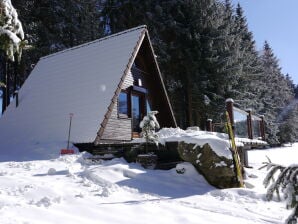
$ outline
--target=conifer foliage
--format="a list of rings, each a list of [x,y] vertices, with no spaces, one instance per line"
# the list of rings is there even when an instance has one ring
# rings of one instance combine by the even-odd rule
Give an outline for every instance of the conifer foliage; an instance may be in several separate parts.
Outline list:
[[[283,114],[288,106],[294,98],[294,91],[287,80],[285,76],[282,74],[277,57],[274,54],[272,49],[267,41],[265,41],[263,51],[261,57],[262,66],[264,71],[263,76],[259,79],[263,84],[259,83],[258,85],[263,88],[260,90],[258,100],[262,105],[258,108],[258,112],[265,115],[266,119],[267,134],[267,138],[270,144],[277,144],[280,142],[278,136],[280,132],[280,128],[286,118]]]
[[[16,9],[2,10],[2,4],[0,7],[0,12],[11,12],[12,17],[18,14],[23,26],[13,17],[10,19],[6,19],[1,16],[0,23],[0,28],[5,20],[11,24],[6,25],[6,30],[12,31],[12,29],[17,31],[14,40],[18,37],[22,40],[24,39],[24,33],[27,33],[25,38],[29,43],[30,48],[25,50],[21,61],[19,61],[19,66],[12,62],[7,68],[8,80],[7,88],[3,90],[3,97],[4,105],[8,105],[11,96],[22,84],[28,76],[40,57],[45,56],[51,53],[81,44],[99,38],[101,34],[99,25],[100,21],[100,0],[92,0],[88,1],[78,0],[63,0],[59,1],[53,0],[45,0],[41,1],[37,0],[11,0]],[[13,49],[8,51],[14,53],[16,49],[22,49],[15,44]],[[1,39],[1,47],[3,50],[3,43],[7,43]],[[10,0],[0,0],[4,3],[11,2]],[[1,57],[0,60],[3,64],[5,58]],[[10,53],[10,59],[16,55]],[[0,73],[3,77],[4,70]],[[24,42],[20,42],[22,47]],[[22,26],[25,32],[22,32]],[[12,86],[10,83],[13,81]]]
[[[22,50],[25,45],[24,37],[24,33],[21,21],[19,20],[18,15],[10,0],[1,0],[0,3],[0,56],[1,68],[2,98],[2,114],[10,102],[10,95],[11,79],[15,78],[13,79],[16,84],[16,78],[11,75],[11,71],[15,71],[15,69],[10,69],[19,62],[22,54]]]
[[[281,199],[280,193],[282,193],[287,202],[287,209],[293,209],[292,214],[288,218],[286,222],[288,224],[296,224],[298,220],[298,165],[293,165],[286,167],[276,164],[272,163],[268,157],[269,162],[266,162],[264,166],[259,169],[267,167],[268,173],[263,183],[266,188],[268,187],[266,197],[270,202],[273,198],[275,192],[279,200]],[[275,181],[274,179],[274,175],[280,173]]]
[[[21,22],[18,18],[18,15],[10,0],[1,0],[0,3],[0,44],[0,49],[4,51],[6,55],[11,61],[15,61],[15,54],[20,55],[21,55],[22,47],[22,41],[24,38],[24,34]]]
[[[16,6],[20,12],[20,17],[24,22],[24,29],[28,35],[28,39],[32,45],[31,53],[36,55],[37,59],[42,56],[77,45],[96,39],[100,36],[99,27],[100,13],[98,3],[100,1],[93,0],[89,1],[73,0],[63,0],[59,1],[55,0],[48,0],[40,1],[36,0],[24,1],[15,0]]]
[[[215,0],[189,1],[176,0],[172,1],[164,1],[150,0],[146,1],[134,0],[107,0],[103,7],[103,14],[105,30],[116,32],[142,24],[147,24],[166,85],[170,95],[178,125],[182,128],[190,126],[199,126],[204,130],[206,121],[209,117],[216,123],[223,121],[224,102],[226,98],[234,98],[237,105],[244,109],[253,109],[254,113],[265,115],[266,123],[266,136],[270,144],[278,144],[292,141],[296,138],[291,132],[295,132],[295,128],[288,125],[290,113],[280,116],[284,108],[288,106],[293,99],[294,93],[292,81],[282,74],[278,60],[268,42],[264,43],[264,48],[261,52],[257,51],[253,35],[249,30],[243,9],[238,4],[235,10],[230,0],[220,1]]]
[[[153,0],[92,0],[88,1],[78,0],[12,0],[18,12],[31,48],[26,50],[19,66],[11,65],[8,80],[14,81],[13,85],[7,88],[8,92],[5,98],[8,102],[12,93],[20,87],[40,57],[77,45],[87,42],[106,35],[144,24],[147,25],[157,58],[173,107],[178,126],[184,128],[191,126],[198,126],[205,130],[207,119],[211,119],[216,123],[222,123],[224,119],[224,113],[225,99],[231,98],[235,99],[235,104],[243,109],[253,109],[255,114],[265,115],[266,127],[266,137],[270,144],[279,144],[297,140],[298,131],[296,115],[298,110],[294,103],[294,90],[298,92],[289,75],[285,76],[281,71],[278,60],[268,42],[265,42],[263,50],[259,53],[256,48],[253,34],[248,28],[247,21],[243,10],[239,4],[235,7],[230,0],[173,0],[169,1]],[[11,0],[1,0],[6,3]]]
[[[235,93],[233,97],[236,103],[242,108],[248,108],[252,109],[257,112],[261,105],[259,101],[259,97],[258,93],[260,88],[261,90],[260,84],[262,84],[260,80],[263,74],[263,70],[261,62],[259,56],[259,54],[256,48],[255,43],[252,32],[249,31],[247,21],[244,15],[244,12],[241,6],[238,3],[236,10],[235,20],[236,26],[236,32],[240,38],[240,44],[239,59],[238,64],[240,67],[240,76],[235,88],[234,89]]]
[[[112,32],[115,32],[141,24],[147,24],[162,72],[168,88],[174,107],[176,118],[180,127],[182,128],[195,125],[204,127],[207,118],[218,119],[218,113],[223,111],[225,98],[231,97],[233,87],[238,80],[239,70],[237,63],[237,55],[239,44],[239,39],[235,31],[235,26],[233,13],[229,0],[225,3],[218,2],[214,0],[192,1],[158,1],[154,0],[144,1],[129,1],[106,1],[105,14],[104,18],[108,18],[107,24]]]

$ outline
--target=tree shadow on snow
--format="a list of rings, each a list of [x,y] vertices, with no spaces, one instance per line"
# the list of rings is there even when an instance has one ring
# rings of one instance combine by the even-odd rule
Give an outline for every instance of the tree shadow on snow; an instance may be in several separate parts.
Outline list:
[[[182,174],[178,174],[175,169],[170,170],[145,170],[145,172],[136,174],[128,170],[123,170],[123,175],[129,179],[127,179],[115,183],[120,186],[125,186],[136,189],[141,193],[145,193],[153,195],[157,195],[162,197],[171,198],[180,198],[189,196],[202,195],[216,189],[208,184],[204,178],[204,177],[198,174],[194,175]]]

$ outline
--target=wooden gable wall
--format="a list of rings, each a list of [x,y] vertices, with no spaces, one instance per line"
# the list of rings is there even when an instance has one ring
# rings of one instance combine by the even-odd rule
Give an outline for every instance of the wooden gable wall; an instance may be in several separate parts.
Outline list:
[[[143,81],[148,89],[148,99],[150,103],[152,110],[156,110],[159,112],[156,116],[159,123],[161,127],[177,127],[176,123],[171,107],[170,103],[168,99],[166,91],[163,85],[163,81],[161,79],[159,70],[155,63],[155,56],[152,52],[150,42],[147,36],[146,36],[143,41],[142,45],[139,52],[139,57],[135,60],[142,60],[141,64],[143,65],[142,69],[146,72],[144,76],[144,81]]]
[[[159,111],[157,118],[159,122],[161,127],[176,127],[176,123],[163,85],[155,59],[153,54],[148,36],[145,37],[135,59],[133,64],[136,65],[140,72],[135,72],[133,67],[127,74],[121,87],[122,91],[123,90],[131,91],[129,90],[134,84],[135,80],[141,79],[143,88],[147,89],[147,99],[150,105],[151,109]],[[118,114],[118,100],[114,104],[113,109],[102,134],[99,142],[128,141],[132,139],[132,118],[120,118]]]
[[[114,105],[112,112],[105,129],[101,138],[101,140],[121,140],[126,141],[131,140],[132,134],[131,132],[132,128],[131,118],[119,118],[118,115],[118,100]],[[131,72],[129,72],[126,77],[123,84],[122,88],[123,90],[128,88],[133,85],[134,81],[134,79]]]

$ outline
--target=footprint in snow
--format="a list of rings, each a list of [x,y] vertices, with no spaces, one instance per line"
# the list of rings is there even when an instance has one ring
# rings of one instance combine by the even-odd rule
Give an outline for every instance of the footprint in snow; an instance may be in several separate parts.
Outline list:
[[[5,171],[0,171],[0,176],[6,176],[8,173]]]
[[[58,197],[51,199],[47,197],[44,197],[42,198],[36,202],[33,200],[30,201],[29,204],[34,205],[36,205],[38,207],[42,207],[42,206],[47,208],[51,206],[54,203],[60,203],[61,201],[61,197]]]

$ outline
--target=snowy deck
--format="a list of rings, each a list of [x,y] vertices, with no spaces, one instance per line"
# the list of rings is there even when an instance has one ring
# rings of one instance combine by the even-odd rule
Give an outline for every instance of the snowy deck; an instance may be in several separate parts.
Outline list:
[[[261,148],[267,146],[268,144],[267,142],[262,140],[256,139],[240,138],[235,138],[236,144],[238,147],[245,146],[243,147],[257,148]]]

